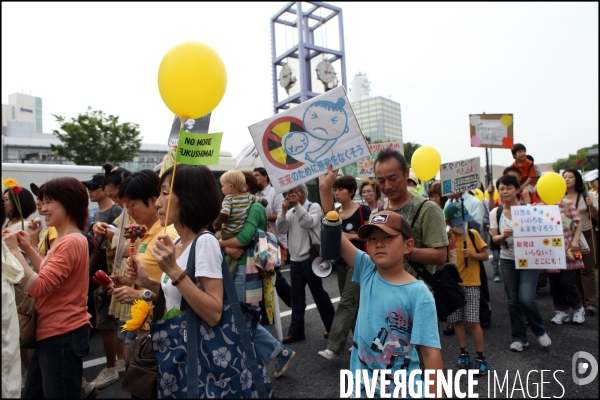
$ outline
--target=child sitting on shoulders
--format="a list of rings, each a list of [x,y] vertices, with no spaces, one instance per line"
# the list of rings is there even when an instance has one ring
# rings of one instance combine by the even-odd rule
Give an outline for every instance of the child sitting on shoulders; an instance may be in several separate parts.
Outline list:
[[[466,209],[456,202],[450,204],[445,211],[445,217],[451,228],[452,241],[456,244],[454,259],[463,282],[459,284],[465,289],[465,305],[448,316],[448,321],[453,323],[456,337],[460,350],[460,355],[457,363],[460,368],[467,369],[471,366],[470,356],[466,348],[466,337],[464,321],[468,322],[477,355],[473,368],[478,370],[480,375],[487,373],[487,361],[483,353],[484,349],[483,332],[479,320],[481,276],[479,262],[488,261],[487,245],[481,238],[477,230],[471,228],[467,234],[468,238],[466,248],[464,248],[464,222],[470,221],[471,217]],[[465,257],[468,261],[468,265],[465,265]]]

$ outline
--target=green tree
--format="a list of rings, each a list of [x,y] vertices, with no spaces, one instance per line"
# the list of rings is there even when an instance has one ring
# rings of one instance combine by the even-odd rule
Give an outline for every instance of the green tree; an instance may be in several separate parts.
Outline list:
[[[371,144],[384,143],[384,141],[380,139],[373,141],[370,136],[364,136],[366,141],[367,141],[367,144]]]
[[[101,110],[93,110],[89,106],[87,111],[67,122],[66,117],[52,114],[60,125],[61,132],[54,130],[53,134],[59,139],[62,144],[56,145],[52,144],[51,149],[56,156],[64,157],[80,165],[101,165],[107,162],[117,164],[132,161],[137,155],[141,145],[139,125],[131,123],[119,123],[119,116],[107,115]]]
[[[594,145],[577,150],[576,154],[571,154],[566,158],[562,158],[557,160],[552,166],[555,172],[558,172],[562,169],[574,168],[580,170],[589,171],[598,168],[598,155],[588,155],[588,150],[593,149],[598,149],[598,144],[594,144]],[[582,160],[584,164],[579,164]]]
[[[410,166],[411,162],[412,156],[414,153],[421,145],[415,142],[408,142],[404,143],[404,155],[407,162]]]

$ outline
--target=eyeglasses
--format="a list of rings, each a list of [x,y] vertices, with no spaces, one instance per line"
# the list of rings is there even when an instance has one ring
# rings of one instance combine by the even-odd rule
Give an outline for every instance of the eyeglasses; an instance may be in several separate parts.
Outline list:
[[[362,193],[365,194],[373,193],[373,190],[363,190]]]

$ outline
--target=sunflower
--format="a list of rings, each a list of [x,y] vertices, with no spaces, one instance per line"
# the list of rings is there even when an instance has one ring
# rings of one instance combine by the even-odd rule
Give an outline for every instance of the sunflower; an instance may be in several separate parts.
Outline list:
[[[3,184],[7,187],[12,189],[14,187],[18,186],[18,182],[15,179],[11,178],[7,178],[9,179],[4,180]]]
[[[144,323],[151,309],[151,307],[146,301],[142,300],[136,300],[131,308],[131,313],[132,319],[126,321],[122,329],[122,332],[129,331],[133,330],[134,331],[139,329]]]

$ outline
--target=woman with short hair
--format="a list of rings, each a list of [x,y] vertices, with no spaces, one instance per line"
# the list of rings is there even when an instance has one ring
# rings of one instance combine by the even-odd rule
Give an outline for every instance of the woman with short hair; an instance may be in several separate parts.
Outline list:
[[[363,181],[359,189],[359,194],[363,200],[369,207],[372,211],[383,205],[382,204],[381,200],[381,191],[378,185],[377,185],[372,181]]]
[[[358,313],[360,286],[352,280],[353,271],[342,258],[335,261],[335,267],[337,272],[338,286],[341,298],[335,313],[331,329],[327,334],[328,341],[326,349],[317,353],[325,359],[332,360],[339,358],[347,349],[346,343],[350,330],[354,329]],[[336,202],[341,204],[336,209],[342,222],[341,226],[343,234],[357,248],[367,252],[366,242],[359,239],[357,232],[361,225],[368,224],[371,211],[370,206],[358,204],[352,200],[357,189],[355,177],[346,175],[336,178],[333,187],[333,194]],[[320,186],[320,192],[324,216],[333,208],[334,204],[331,197],[331,192]],[[369,187],[363,183],[362,187]]]
[[[511,219],[511,207],[519,207],[518,192],[520,185],[519,180],[513,175],[504,175],[498,179],[496,184],[502,204],[502,215],[498,218],[499,206],[490,212],[490,231],[493,241],[501,246],[500,259],[501,272],[508,301],[509,316],[513,341],[510,346],[510,350],[520,352],[529,345],[524,315],[528,318],[530,328],[537,337],[539,345],[544,348],[551,346],[551,341],[546,332],[543,320],[535,298],[539,269],[517,269],[514,256],[513,223]]]

